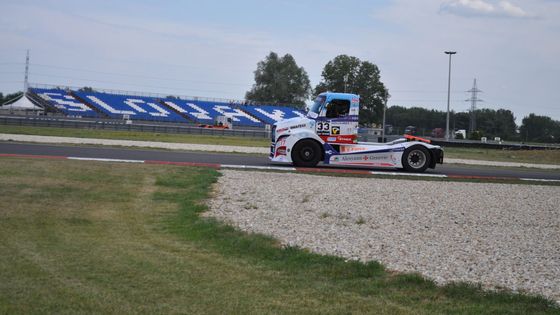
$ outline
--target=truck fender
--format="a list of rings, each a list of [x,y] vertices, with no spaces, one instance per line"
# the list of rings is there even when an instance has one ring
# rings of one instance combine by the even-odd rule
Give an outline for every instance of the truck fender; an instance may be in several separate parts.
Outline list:
[[[408,142],[404,142],[403,144],[405,148],[405,149],[415,145],[420,145],[425,147],[428,151],[430,155],[430,163],[429,168],[435,168],[437,162],[437,158],[434,153],[433,149],[439,149],[439,147],[431,144],[420,141],[410,141]]]
[[[288,136],[285,141],[286,146],[287,150],[287,157],[291,162],[291,153],[293,148],[298,141],[305,139],[311,139],[316,141],[323,147],[324,143],[325,143],[318,135],[313,132],[309,131],[303,131],[295,133],[294,133]]]

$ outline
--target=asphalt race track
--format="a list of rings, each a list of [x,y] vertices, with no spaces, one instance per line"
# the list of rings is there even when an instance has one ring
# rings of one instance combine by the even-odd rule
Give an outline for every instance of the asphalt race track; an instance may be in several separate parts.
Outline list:
[[[147,160],[177,162],[207,163],[214,164],[242,165],[253,166],[283,166],[271,164],[266,156],[246,154],[194,152],[148,149],[139,149],[108,147],[57,145],[2,142],[0,146],[0,154],[10,154],[48,156],[66,156],[88,158],[123,159],[130,160]],[[427,169],[426,174],[442,174],[450,176],[515,178],[524,178],[554,180],[560,180],[560,171],[523,168],[510,168],[449,164],[438,164],[435,169]],[[367,170],[394,172],[394,169],[375,169],[367,168]],[[344,167],[320,166],[331,169],[348,169]]]

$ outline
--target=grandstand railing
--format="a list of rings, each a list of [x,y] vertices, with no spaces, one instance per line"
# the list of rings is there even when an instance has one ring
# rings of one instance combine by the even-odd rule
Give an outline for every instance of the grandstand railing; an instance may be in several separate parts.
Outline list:
[[[295,108],[293,104],[286,104],[270,102],[256,102],[243,100],[220,98],[215,98],[199,96],[176,95],[169,93],[165,94],[161,93],[154,93],[134,91],[117,90],[113,89],[97,88],[92,87],[93,91],[111,94],[129,96],[136,96],[149,97],[161,99],[170,99],[175,98],[183,100],[192,100],[214,102],[231,103],[233,106],[238,105],[265,105],[287,107],[293,107]],[[55,89],[56,88],[64,90],[81,91],[84,87],[79,87],[63,85],[59,85],[35,83],[29,83],[29,88]]]

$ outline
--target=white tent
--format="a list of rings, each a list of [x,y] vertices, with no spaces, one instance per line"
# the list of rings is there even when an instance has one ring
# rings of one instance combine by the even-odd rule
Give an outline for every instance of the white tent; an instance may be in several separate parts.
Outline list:
[[[41,111],[44,109],[40,107],[31,102],[26,95],[23,95],[20,99],[13,103],[6,105],[1,106],[0,109],[15,110],[39,111]]]

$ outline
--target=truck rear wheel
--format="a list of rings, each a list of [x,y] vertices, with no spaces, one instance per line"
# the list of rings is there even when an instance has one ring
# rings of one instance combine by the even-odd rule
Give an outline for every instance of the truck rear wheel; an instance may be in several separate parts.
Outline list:
[[[319,143],[315,141],[311,140],[301,140],[293,147],[291,155],[294,166],[307,167],[313,167],[318,164],[322,157],[322,149]]]
[[[430,164],[430,160],[431,156],[427,149],[423,146],[419,145],[415,145],[406,149],[403,154],[402,159],[402,164],[405,170],[412,172],[423,172],[427,169]]]

